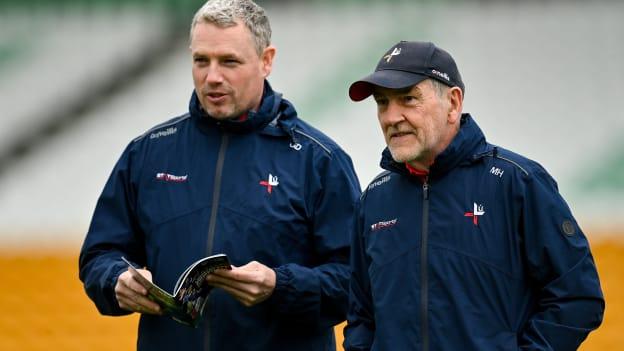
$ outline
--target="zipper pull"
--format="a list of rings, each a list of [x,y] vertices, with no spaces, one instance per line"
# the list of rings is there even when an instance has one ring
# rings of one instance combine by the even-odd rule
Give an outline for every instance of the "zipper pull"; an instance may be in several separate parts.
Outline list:
[[[429,176],[425,177],[423,184],[423,198],[424,200],[428,200],[429,196],[429,188],[428,177]]]

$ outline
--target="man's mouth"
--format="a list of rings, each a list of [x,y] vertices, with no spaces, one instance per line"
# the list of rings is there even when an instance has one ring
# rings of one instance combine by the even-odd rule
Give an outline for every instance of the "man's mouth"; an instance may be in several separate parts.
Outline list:
[[[395,132],[390,134],[390,139],[400,138],[412,134],[411,132]]]
[[[205,94],[205,96],[210,102],[215,103],[221,102],[225,99],[228,94],[221,92],[208,92],[210,93]]]

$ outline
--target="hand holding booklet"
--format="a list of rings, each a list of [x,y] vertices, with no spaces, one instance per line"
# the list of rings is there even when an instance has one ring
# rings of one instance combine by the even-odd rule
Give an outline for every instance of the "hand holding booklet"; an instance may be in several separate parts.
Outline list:
[[[173,295],[164,290],[151,282],[138,272],[132,263],[131,263],[123,257],[122,258],[128,265],[133,278],[146,288],[148,292],[148,298],[154,301],[160,305],[164,314],[183,324],[195,327],[200,321],[207,298],[212,288],[205,281],[206,276],[218,269],[232,269],[226,254],[216,254],[199,260],[190,265],[180,276],[174,288]]]

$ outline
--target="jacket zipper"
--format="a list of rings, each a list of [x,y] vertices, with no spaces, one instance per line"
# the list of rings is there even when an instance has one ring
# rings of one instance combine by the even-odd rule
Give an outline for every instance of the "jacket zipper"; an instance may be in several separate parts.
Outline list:
[[[214,183],[213,190],[212,206],[210,218],[207,242],[207,254],[211,256],[213,249],[213,243],[216,225],[216,219],[221,187],[221,182],[223,166],[228,143],[229,139],[227,134],[223,134],[220,147],[216,166]]]
[[[213,255],[213,244],[215,232],[217,216],[217,212],[220,196],[222,174],[224,161],[229,139],[227,134],[222,134],[221,143],[218,155],[216,166],[213,190],[212,204],[207,241],[207,255]],[[209,351],[210,349],[210,319],[208,315],[206,319],[205,336],[205,345],[204,350]]]
[[[428,228],[429,206],[429,188],[428,177],[425,177],[423,184],[423,210],[422,223],[421,246],[421,258],[420,262],[421,266],[421,326],[423,351],[429,351],[428,326],[428,259],[427,255],[428,251]]]

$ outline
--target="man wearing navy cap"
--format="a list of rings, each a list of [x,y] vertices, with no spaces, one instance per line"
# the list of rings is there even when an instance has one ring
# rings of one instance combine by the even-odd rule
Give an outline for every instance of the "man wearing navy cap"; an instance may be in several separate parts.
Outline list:
[[[356,232],[352,240],[350,302],[344,345],[347,351],[370,350],[575,350],[593,329],[601,325],[604,309],[604,301],[595,265],[586,239],[551,176],[536,162],[489,143],[472,117],[462,111],[465,87],[454,60],[449,53],[431,43],[401,41],[381,56],[375,72],[350,85],[349,93],[351,100],[360,101],[372,95],[377,104],[377,116],[388,147],[382,153],[381,166],[386,170],[375,178],[363,193],[357,217]]]

